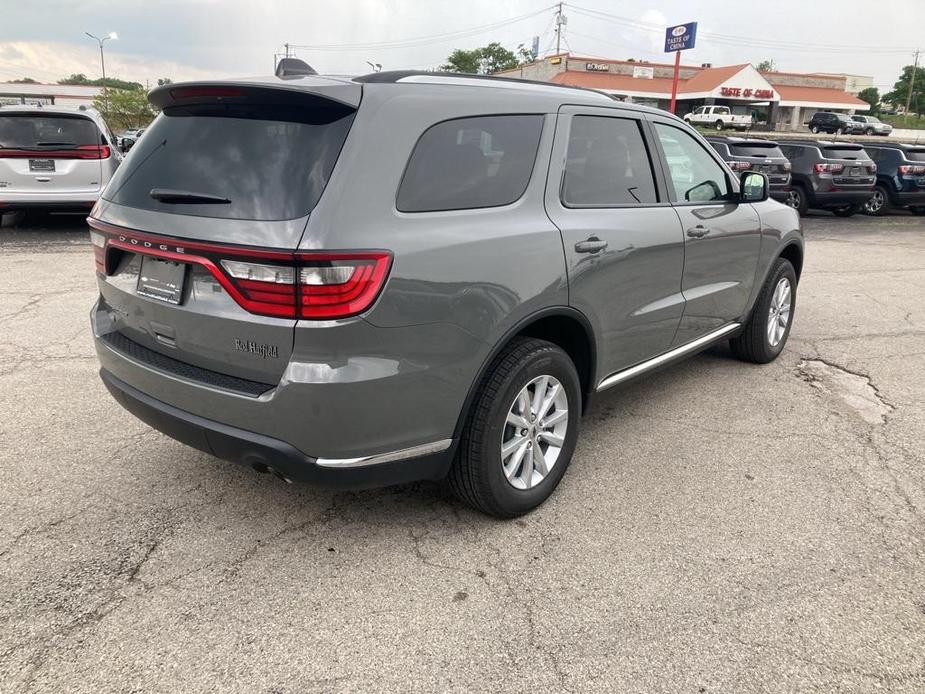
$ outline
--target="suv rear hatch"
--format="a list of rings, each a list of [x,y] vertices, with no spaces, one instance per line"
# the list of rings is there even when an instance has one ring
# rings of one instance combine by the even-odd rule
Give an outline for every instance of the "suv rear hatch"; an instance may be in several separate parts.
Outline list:
[[[302,275],[341,277],[344,271],[329,268],[345,264],[376,265],[375,260],[296,254],[307,218],[322,194],[350,130],[360,97],[361,85],[314,77],[282,81],[281,86],[217,83],[170,85],[152,92],[150,100],[163,110],[114,176],[90,224],[103,302],[116,337],[110,345],[157,368],[161,354],[177,362],[171,372],[187,365],[269,386],[277,384],[291,356],[295,322],[305,316]],[[210,381],[200,372],[189,370],[188,378]]]
[[[872,187],[875,181],[876,165],[868,156],[862,145],[850,143],[834,143],[819,146],[825,161],[816,165],[817,173],[831,173],[835,184],[841,186]]]
[[[84,115],[36,111],[0,111],[0,201],[5,193],[39,194],[46,193],[82,195],[87,193],[87,200],[95,199],[101,187],[102,173],[101,160],[110,157],[112,153],[95,122]]]
[[[744,142],[729,142],[730,155],[749,161],[752,170],[767,174],[772,185],[781,185],[789,182],[791,166],[789,160],[784,156],[776,142],[755,140]]]

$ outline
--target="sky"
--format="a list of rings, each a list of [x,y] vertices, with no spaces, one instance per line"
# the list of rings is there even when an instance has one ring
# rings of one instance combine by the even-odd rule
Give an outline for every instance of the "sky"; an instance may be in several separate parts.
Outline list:
[[[269,74],[285,42],[299,46],[292,51],[322,73],[359,74],[369,71],[367,60],[388,69],[437,68],[455,48],[473,48],[496,40],[512,50],[539,35],[541,53],[554,49],[553,1],[541,0],[259,0],[0,0],[0,82],[27,76],[48,83],[75,72],[98,78],[100,71],[98,44],[84,35],[85,31],[101,36],[115,30],[119,39],[106,42],[106,75],[153,85],[159,77],[183,80]],[[690,21],[699,22],[697,47],[682,54],[682,63],[725,65],[773,59],[779,71],[870,74],[881,93],[890,89],[917,46],[925,50],[925,0],[878,0],[874,3],[849,3],[834,11],[831,2],[800,0],[735,0],[578,0],[563,5],[568,22],[563,34],[563,49],[584,56],[669,62],[674,57],[662,53],[663,27]]]

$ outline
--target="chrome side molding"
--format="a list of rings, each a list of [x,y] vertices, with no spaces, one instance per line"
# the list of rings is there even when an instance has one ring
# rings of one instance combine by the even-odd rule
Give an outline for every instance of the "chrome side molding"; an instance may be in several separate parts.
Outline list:
[[[690,342],[673,349],[656,357],[606,377],[598,385],[595,391],[599,392],[623,382],[672,360],[694,351],[716,340],[740,327],[741,323],[731,323],[720,328]]]
[[[346,468],[368,466],[429,455],[447,450],[452,444],[452,438],[442,440],[395,451],[354,458],[337,459],[319,458],[315,461],[318,466],[333,468]]]

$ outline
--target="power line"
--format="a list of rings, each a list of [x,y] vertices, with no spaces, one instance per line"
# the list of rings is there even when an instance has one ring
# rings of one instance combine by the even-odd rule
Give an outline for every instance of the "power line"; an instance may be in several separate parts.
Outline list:
[[[551,5],[535,11],[507,19],[483,25],[455,31],[419,37],[391,41],[343,44],[289,44],[290,48],[318,51],[347,51],[370,50],[386,50],[415,47],[451,41],[476,35],[508,26],[547,12],[556,6]]]
[[[797,52],[830,53],[846,54],[861,51],[871,53],[896,54],[909,52],[910,48],[878,46],[856,46],[815,44],[792,41],[759,38],[724,34],[715,32],[703,31],[699,35],[711,38],[714,42],[729,45],[747,46]],[[665,27],[579,6],[571,3],[567,3],[570,8],[580,14],[595,19],[607,21],[632,28],[658,33],[664,32]]]

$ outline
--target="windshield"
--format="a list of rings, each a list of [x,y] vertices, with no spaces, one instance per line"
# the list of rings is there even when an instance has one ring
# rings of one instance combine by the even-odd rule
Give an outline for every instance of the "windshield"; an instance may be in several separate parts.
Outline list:
[[[151,126],[139,131],[131,155],[119,169],[104,193],[105,198],[121,205],[176,214],[241,219],[266,220],[292,219],[306,215],[314,208],[331,174],[353,119],[353,112],[342,108],[311,107],[306,105],[210,104],[197,106],[167,107]],[[155,199],[151,193],[157,188],[191,193],[186,204],[177,204],[177,198]],[[228,200],[227,204],[202,204],[204,198]]]
[[[76,147],[80,145],[97,145],[101,143],[101,136],[94,122],[85,117],[62,114],[0,113],[0,147],[8,149],[39,149],[51,147]]]

